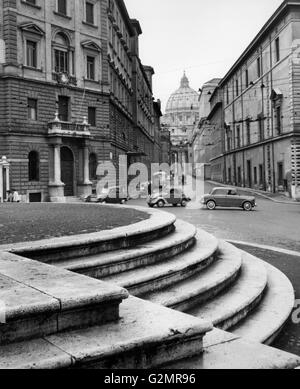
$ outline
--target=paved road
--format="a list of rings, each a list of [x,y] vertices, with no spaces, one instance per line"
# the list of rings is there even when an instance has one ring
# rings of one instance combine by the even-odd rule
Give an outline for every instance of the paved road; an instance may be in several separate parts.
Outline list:
[[[220,239],[228,239],[284,248],[290,250],[300,251],[300,206],[296,204],[279,204],[267,199],[261,197],[257,197],[257,202],[258,206],[256,210],[250,213],[237,209],[218,209],[214,211],[209,211],[205,208],[201,207],[201,204],[192,202],[186,209],[180,207],[176,208],[166,208],[164,209],[174,214],[179,218],[191,223],[198,227],[203,229]],[[143,205],[146,206],[146,200],[129,201],[129,204]],[[209,192],[212,187],[210,183],[206,183],[205,191]]]
[[[222,239],[242,241],[257,244],[277,247],[290,250],[300,251],[300,206],[292,204],[279,204],[263,198],[257,198],[258,207],[255,211],[248,213],[241,210],[221,210],[209,211],[201,208],[201,204],[191,203],[188,208],[165,208],[165,210],[174,214],[179,218],[204,229],[218,238]],[[241,246],[243,249],[273,265],[283,272],[291,281],[295,289],[296,299],[300,299],[300,256],[293,256],[253,247]],[[290,320],[281,335],[273,346],[295,354],[300,355],[300,324],[295,324]],[[146,205],[145,200],[139,200],[128,203],[134,205]],[[205,190],[209,192],[211,185],[207,184]]]

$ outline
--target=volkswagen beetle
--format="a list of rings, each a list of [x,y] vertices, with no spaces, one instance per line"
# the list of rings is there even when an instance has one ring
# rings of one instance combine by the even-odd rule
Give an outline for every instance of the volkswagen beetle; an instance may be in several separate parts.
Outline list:
[[[166,189],[159,191],[154,192],[148,199],[148,206],[152,208],[152,207],[156,206],[160,208],[162,208],[166,206],[167,205],[171,205],[175,207],[179,205],[183,206],[181,207],[186,207],[188,203],[192,200],[191,199],[185,195],[181,189],[177,188],[168,188],[170,189]]]

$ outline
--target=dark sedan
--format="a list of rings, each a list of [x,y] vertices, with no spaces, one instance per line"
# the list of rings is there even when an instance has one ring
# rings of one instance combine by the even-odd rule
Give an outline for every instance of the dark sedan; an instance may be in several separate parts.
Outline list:
[[[149,207],[153,208],[151,207],[157,206],[158,208],[162,208],[168,205],[173,205],[171,206],[176,207],[179,205],[183,207],[186,207],[188,203],[192,200],[191,199],[185,195],[181,189],[177,188],[165,188],[164,190],[155,192],[149,197],[147,202]]]
[[[206,206],[209,210],[213,210],[217,207],[222,207],[241,208],[247,211],[252,211],[255,206],[256,208],[256,200],[254,196],[249,196],[241,194],[234,188],[227,188],[221,187],[223,188],[214,188],[211,193],[206,195],[201,199],[201,203]]]

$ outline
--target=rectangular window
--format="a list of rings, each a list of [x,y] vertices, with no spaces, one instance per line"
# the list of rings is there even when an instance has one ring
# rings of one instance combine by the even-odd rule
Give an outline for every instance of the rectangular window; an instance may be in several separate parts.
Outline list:
[[[259,137],[259,140],[260,142],[264,140],[264,119],[263,115],[259,115],[258,118],[259,134],[258,133]]]
[[[275,41],[275,56],[276,62],[279,62],[280,60],[280,43],[279,36]]]
[[[94,4],[89,2],[86,2],[86,22],[92,24],[94,24]]]
[[[228,105],[229,103],[229,89],[227,86],[226,93],[226,101]]]
[[[69,53],[66,51],[59,50],[55,50],[55,72],[60,73],[68,73],[69,71]]]
[[[35,121],[37,121],[37,100],[35,99],[28,98],[28,119]]]
[[[88,107],[88,122],[92,127],[96,127],[96,108],[94,107]]]
[[[257,77],[260,78],[261,76],[261,59],[259,56],[257,59]]]
[[[95,58],[93,57],[88,56],[87,59],[87,78],[90,80],[95,80]]]
[[[67,15],[67,0],[57,0],[57,12],[64,15]]]
[[[232,131],[229,129],[228,128],[227,135],[227,151],[230,151],[232,147]]]
[[[240,95],[239,94],[239,82],[240,81],[236,80],[236,96]]]
[[[59,119],[64,122],[68,122],[69,120],[69,97],[63,96],[59,96],[58,103],[58,107]]]
[[[277,135],[280,135],[282,131],[282,127],[281,114],[281,106],[278,106],[276,109],[276,127]]]
[[[245,71],[245,85],[247,89],[249,85],[249,72],[247,68]]]
[[[247,144],[249,145],[251,142],[251,129],[250,120],[247,120],[246,123],[246,128]]]
[[[236,134],[237,140],[237,148],[240,148],[241,146],[241,135],[240,126],[238,126],[236,130],[237,132],[237,136]]]
[[[32,41],[27,40],[26,43],[26,65],[29,67],[36,68],[37,66],[37,43]]]

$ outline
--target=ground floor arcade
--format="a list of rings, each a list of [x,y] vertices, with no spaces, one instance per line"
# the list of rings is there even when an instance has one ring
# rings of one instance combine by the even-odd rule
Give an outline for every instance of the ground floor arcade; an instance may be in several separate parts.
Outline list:
[[[211,179],[220,182],[230,185],[234,185],[272,192],[281,192],[295,199],[300,199],[300,138],[296,137],[288,137],[290,138],[281,139],[277,141],[269,142],[240,150],[236,150],[211,160],[210,164],[211,168]]]

